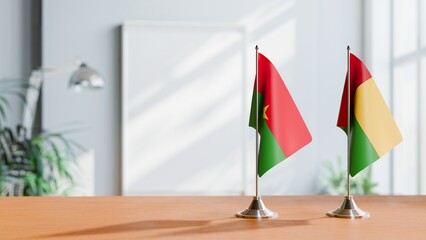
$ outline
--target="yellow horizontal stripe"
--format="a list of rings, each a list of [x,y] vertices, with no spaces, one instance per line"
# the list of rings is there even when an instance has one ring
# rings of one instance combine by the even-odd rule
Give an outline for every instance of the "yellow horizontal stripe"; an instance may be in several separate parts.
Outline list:
[[[381,157],[402,141],[402,137],[398,128],[382,96],[373,79],[371,77],[370,79],[361,84],[356,90],[355,95],[355,102],[354,106],[355,116],[357,119],[360,126],[372,144],[380,158]]]

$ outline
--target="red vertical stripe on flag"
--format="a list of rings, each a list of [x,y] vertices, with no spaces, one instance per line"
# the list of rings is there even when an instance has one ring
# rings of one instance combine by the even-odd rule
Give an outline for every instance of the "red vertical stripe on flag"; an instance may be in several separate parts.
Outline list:
[[[372,76],[361,60],[351,53],[350,56],[350,61],[351,87],[351,108],[353,111],[353,103],[356,89],[364,82],[373,77]],[[348,100],[347,86],[348,82],[347,73],[342,97],[340,108],[337,125],[339,127],[347,127],[348,116],[347,115]]]
[[[282,149],[286,157],[288,157],[307,144],[311,142],[312,138],[306,125],[289,92],[277,70],[276,70],[274,66],[266,57],[259,53],[258,58],[258,68],[259,92],[264,96],[264,106],[269,106],[265,113],[268,118],[266,122],[275,138]]]

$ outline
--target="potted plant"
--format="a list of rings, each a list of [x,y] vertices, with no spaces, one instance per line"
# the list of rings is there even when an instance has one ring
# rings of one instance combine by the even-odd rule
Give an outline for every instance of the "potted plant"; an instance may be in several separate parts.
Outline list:
[[[344,166],[342,158],[338,157],[336,162],[328,161],[324,162],[324,168],[325,172],[320,177],[321,185],[319,193],[326,194],[338,195],[342,195],[346,194],[347,169]],[[350,184],[351,192],[356,195],[366,195],[377,194],[375,190],[378,184],[372,180],[372,172],[371,167],[369,167],[363,171],[352,178]]]
[[[32,86],[28,84],[14,80],[4,80],[0,82],[0,194],[4,196],[67,195],[73,187],[75,183],[75,179],[73,170],[77,166],[76,161],[75,148],[80,148],[82,147],[64,135],[67,131],[49,132],[51,131],[36,131],[30,138],[26,131],[32,131],[32,129],[27,129],[21,125],[18,125],[15,130],[4,126],[4,121],[7,116],[7,111],[10,106],[8,94],[19,98],[25,103],[25,96],[23,92]]]

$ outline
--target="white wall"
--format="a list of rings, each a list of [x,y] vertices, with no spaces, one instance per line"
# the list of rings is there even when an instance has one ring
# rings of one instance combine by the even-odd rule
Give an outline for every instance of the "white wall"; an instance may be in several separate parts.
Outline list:
[[[261,46],[262,52],[272,60],[281,73],[313,136],[313,142],[302,150],[272,170],[261,179],[261,194],[313,194],[318,181],[321,162],[326,159],[334,159],[337,155],[344,156],[345,148],[345,135],[335,126],[346,67],[346,47],[349,43],[355,53],[362,57],[362,1],[338,0],[263,1],[259,0],[217,1],[197,1],[193,0],[175,1],[170,0],[150,1],[126,0],[121,1],[111,0],[98,1],[92,0],[80,0],[66,1],[44,0],[43,5],[43,61],[46,66],[54,66],[71,63],[75,57],[80,56],[104,75],[106,80],[106,88],[98,92],[83,92],[77,95],[66,90],[67,74],[60,75],[49,81],[45,81],[43,103],[43,123],[46,128],[75,120],[82,122],[89,126],[89,130],[75,135],[75,139],[93,152],[95,157],[95,169],[94,178],[96,195],[114,195],[120,193],[120,83],[121,79],[120,58],[120,25],[126,20],[183,21],[215,22],[246,25],[248,29],[249,45],[253,47],[257,43]],[[253,75],[254,70],[248,73],[250,80]],[[251,151],[247,156],[254,156]],[[249,141],[253,142],[253,134]]]
[[[424,162],[424,155],[426,133],[422,123],[424,122],[426,110],[426,99],[423,94],[426,88],[424,81],[426,77],[425,53],[425,46],[420,43],[426,39],[422,34],[426,31],[421,29],[419,25],[426,26],[424,18],[421,23],[423,10],[426,5],[424,1],[396,1],[378,0],[367,2],[365,6],[366,12],[366,32],[365,37],[366,49],[366,59],[371,72],[391,111],[403,137],[403,141],[394,148],[390,153],[385,155],[378,163],[373,165],[373,176],[379,184],[378,192],[382,194],[410,195],[426,193],[426,166]],[[417,6],[417,3],[422,5],[423,9]]]
[[[26,80],[29,76],[31,69],[31,41],[30,0],[0,0],[0,79],[8,78]],[[14,128],[15,124],[20,123],[22,112],[22,102],[21,102],[15,98],[11,98],[12,105],[10,110],[8,112],[8,118],[7,125]]]

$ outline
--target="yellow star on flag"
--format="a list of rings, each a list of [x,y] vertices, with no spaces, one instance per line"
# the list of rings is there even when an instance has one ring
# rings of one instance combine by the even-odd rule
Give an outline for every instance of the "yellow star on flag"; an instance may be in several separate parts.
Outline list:
[[[263,112],[263,118],[267,120],[269,120],[268,116],[267,116],[266,112],[270,105],[268,105],[264,107]]]

